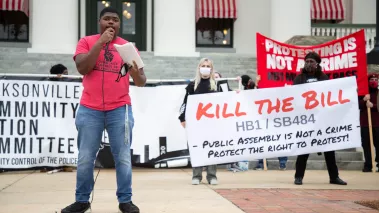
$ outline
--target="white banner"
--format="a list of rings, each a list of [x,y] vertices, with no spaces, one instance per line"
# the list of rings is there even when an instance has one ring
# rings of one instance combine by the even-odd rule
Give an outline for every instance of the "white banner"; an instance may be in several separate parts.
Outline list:
[[[354,76],[339,79],[280,88],[263,89],[242,91],[238,93],[218,93],[189,96],[187,106],[186,119],[187,133],[192,166],[202,166],[258,159],[288,156],[352,148],[361,146],[359,113],[357,91],[357,84]]]
[[[75,116],[79,108],[79,104],[82,91],[82,84],[79,79],[75,82],[63,81],[49,81],[44,78],[35,81],[33,77],[23,77],[18,80],[10,80],[13,78],[0,79],[0,169],[16,169],[46,166],[77,166],[77,131],[75,125]],[[133,131],[132,152],[132,161],[134,165],[140,165],[150,167],[180,167],[189,165],[189,156],[185,131],[178,120],[179,112],[184,96],[187,82],[182,82],[175,85],[158,85],[147,87],[130,87],[130,92],[132,103],[135,123]],[[106,161],[113,161],[108,144],[109,142],[106,137],[102,142],[102,146],[97,159],[102,164]]]

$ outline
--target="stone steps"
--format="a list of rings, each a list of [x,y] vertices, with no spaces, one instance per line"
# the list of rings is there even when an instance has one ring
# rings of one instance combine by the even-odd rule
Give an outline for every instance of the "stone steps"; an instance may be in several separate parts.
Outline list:
[[[69,69],[69,73],[75,75],[80,75],[76,70],[75,64],[70,54],[41,54],[27,53],[26,48],[6,48],[2,47],[0,50],[0,73],[19,73],[42,74],[48,73],[51,66],[58,63],[62,63]],[[145,71],[149,79],[191,79],[194,77],[196,67],[201,57],[163,57],[155,56],[150,52],[141,52],[141,56],[146,66]],[[256,72],[256,60],[255,58],[228,53],[216,54],[209,53],[204,55],[214,60],[216,70],[222,73],[224,77],[234,77],[247,73],[254,76]]]

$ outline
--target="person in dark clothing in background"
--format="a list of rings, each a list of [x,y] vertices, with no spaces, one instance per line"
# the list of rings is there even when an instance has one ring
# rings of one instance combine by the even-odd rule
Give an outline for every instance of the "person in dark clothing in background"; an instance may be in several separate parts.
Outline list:
[[[63,66],[65,65],[59,64],[55,64],[55,65],[51,67],[50,72],[51,75],[56,75],[56,77],[53,77],[49,78],[49,80],[54,81],[59,81],[63,74],[64,75],[68,75],[68,71],[67,67]]]
[[[50,72],[51,75],[56,75],[56,77],[52,77],[48,79],[51,81],[57,81],[61,80],[61,76],[64,75],[68,75],[68,68],[61,64],[55,64],[55,65],[51,67]],[[75,167],[71,167],[63,166],[64,167],[54,168],[48,168],[44,167],[39,171],[42,172],[47,172],[48,174],[55,173],[60,171],[69,172],[73,172],[74,168]]]
[[[182,106],[181,106],[179,119],[181,123],[184,128],[186,127],[186,120],[185,116],[186,112],[186,107],[188,95],[192,95],[210,93],[217,92],[217,85],[214,76],[214,70],[213,63],[210,59],[202,58],[199,63],[196,72],[196,76],[194,82],[190,82],[186,88],[186,94]],[[218,184],[217,176],[216,178],[217,165],[211,165],[207,167],[207,176],[206,178],[209,184],[214,185]],[[199,185],[202,179],[202,167],[194,167],[193,170],[192,185]]]
[[[375,160],[377,164],[376,166],[379,167],[379,114],[377,105],[378,93],[378,82],[379,74],[368,74],[369,88],[369,95],[359,97],[360,119],[361,131],[362,145],[364,153],[365,161],[364,166],[362,172],[371,172],[373,166],[372,164],[369,131],[368,118],[368,114],[367,107],[371,108],[371,116],[372,128],[373,140],[375,148],[375,153],[376,157]]]
[[[246,75],[243,75],[239,78],[241,78],[241,82],[243,87],[244,87],[244,90],[251,89],[256,89],[257,87],[256,88],[256,83],[254,82],[250,76]]]
[[[222,78],[222,77],[221,73],[217,72],[218,71],[214,71],[214,78],[217,79]]]
[[[221,92],[223,92],[232,91],[233,90],[229,87],[228,80],[216,80],[217,86],[217,90]],[[222,76],[219,72],[215,71],[214,72],[214,77],[215,79],[219,79],[223,77]],[[223,89],[223,87],[226,83],[226,86],[227,90],[225,91]]]
[[[315,52],[309,52],[305,57],[305,65],[300,74],[295,77],[293,85],[297,85],[301,84],[327,80],[329,79],[327,75],[323,73],[320,65],[321,61],[321,57]],[[330,151],[328,152],[324,152],[324,155],[329,175],[330,180],[330,184],[347,185],[347,183],[341,179],[339,177],[338,169],[336,164],[335,151]],[[295,179],[294,183],[297,185],[302,185],[302,182],[306,168],[307,161],[310,154],[305,154],[297,156],[296,164],[296,168]]]
[[[59,64],[55,64],[57,65],[52,66],[50,70],[50,74],[55,75],[59,75],[57,76],[64,75],[68,75],[68,71],[67,67],[63,66],[65,65]]]

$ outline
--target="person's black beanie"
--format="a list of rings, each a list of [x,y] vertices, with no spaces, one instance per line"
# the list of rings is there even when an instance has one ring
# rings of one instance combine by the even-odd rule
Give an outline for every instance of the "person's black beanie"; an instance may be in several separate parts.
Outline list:
[[[315,52],[309,52],[305,57],[304,61],[305,60],[309,58],[314,59],[319,65],[321,62],[321,57]]]
[[[247,86],[248,83],[251,78],[250,76],[246,75],[242,75],[241,78],[241,82],[243,86]]]

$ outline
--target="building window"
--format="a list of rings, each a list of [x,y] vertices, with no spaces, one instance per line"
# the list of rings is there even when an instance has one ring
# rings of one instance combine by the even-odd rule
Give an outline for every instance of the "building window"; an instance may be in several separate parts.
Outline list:
[[[97,3],[97,19],[95,20],[99,20],[100,16],[100,13],[104,8],[109,7],[111,6],[111,2],[109,1],[102,1],[98,0]],[[101,26],[97,25],[97,33],[100,33],[100,27]]]
[[[233,48],[233,31],[234,19],[216,18],[200,18],[196,24],[196,47],[216,47]]]
[[[29,19],[27,15],[23,12],[21,11],[0,11],[0,41],[15,42],[29,42]]]

